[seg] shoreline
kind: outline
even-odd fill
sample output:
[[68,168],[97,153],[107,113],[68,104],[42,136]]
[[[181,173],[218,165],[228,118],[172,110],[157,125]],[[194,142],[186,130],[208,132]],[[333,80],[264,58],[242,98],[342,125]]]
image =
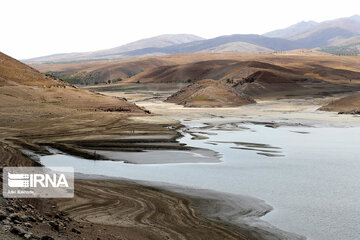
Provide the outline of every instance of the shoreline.
[[[104,227],[112,234],[123,235],[138,239],[151,239],[159,232],[166,232],[162,239],[173,235],[173,239],[201,239],[205,236],[210,239],[222,239],[228,235],[227,239],[246,239],[245,234],[250,239],[305,239],[298,235],[282,231],[261,220],[260,217],[269,212],[271,208],[261,200],[255,200],[251,197],[230,195],[203,190],[193,190],[172,185],[167,187],[163,185],[154,187],[154,182],[147,186],[145,182],[141,182],[143,186],[118,182],[115,184],[107,181],[101,182],[94,180],[87,180],[78,185],[82,194],[86,195],[90,188],[95,193],[86,197],[81,197],[74,200],[79,205],[75,205],[67,212],[80,220],[81,224],[92,227],[97,231]],[[136,132],[135,136],[141,136],[145,132],[148,139],[155,135],[158,140],[165,135],[172,139],[179,135],[162,127],[170,125],[174,129],[179,127],[181,121],[190,120],[196,122],[210,124],[227,124],[232,122],[247,121],[255,124],[260,122],[270,124],[272,128],[280,126],[273,123],[269,116],[273,117],[287,123],[296,123],[310,115],[315,118],[308,118],[309,123],[321,122],[330,115],[335,116],[328,125],[350,125],[356,123],[354,116],[338,116],[332,113],[316,114],[312,111],[308,111],[301,106],[302,110],[298,108],[291,112],[282,105],[274,105],[280,109],[260,109],[265,105],[272,104],[264,101],[264,105],[223,109],[189,109],[166,103],[149,103],[141,104],[157,108],[153,116],[135,116],[130,118]],[[73,135],[50,135],[50,141],[46,135],[35,135],[33,142],[40,145],[28,145],[33,141],[23,142],[29,146],[36,146],[35,150],[40,150],[49,142],[53,141],[68,144],[78,143],[84,137],[97,144],[103,139],[107,141],[119,136],[127,141],[133,138],[134,133],[115,122],[109,121],[105,129],[92,136],[88,136],[81,132],[77,132],[77,124],[71,125],[73,129]],[[118,195],[123,195],[128,202],[130,196],[134,196],[132,200],[119,211],[122,215],[117,215],[113,219],[113,212],[114,208],[111,204],[108,208],[102,204],[106,202],[119,202]],[[87,213],[92,220],[103,219],[120,221],[121,225],[112,225],[86,220]],[[90,204],[91,208],[85,213],[80,211],[82,204]],[[99,198],[104,191],[110,194],[108,199]],[[162,124],[157,133],[152,129],[157,124]],[[175,219],[167,222],[160,219],[166,216]],[[133,220],[124,227],[120,227],[129,220],[129,216],[133,216]],[[188,224],[182,225],[184,220],[189,223],[194,221],[202,224]],[[184,236],[177,233],[186,231],[192,234]],[[90,232],[94,235],[108,234],[103,232]],[[196,133],[192,132],[195,139],[200,137]],[[137,195],[147,191],[147,196]],[[95,206],[91,203],[97,201],[101,202]],[[127,230],[128,226],[132,226],[132,231]],[[237,221],[238,225],[228,222]],[[105,209],[111,209],[111,211],[102,212]],[[175,204],[182,203],[180,208]],[[168,114],[163,114],[166,108]],[[253,213],[244,216],[243,213]],[[127,191],[118,191],[123,188]],[[87,129],[91,131],[92,125]],[[201,231],[195,230],[199,228],[203,229]],[[343,123],[343,118],[348,120]],[[34,133],[30,131],[28,136]],[[180,223],[181,229],[177,228]],[[139,203],[137,199],[142,199]]]
[[[118,184],[121,186],[126,185],[131,188],[136,187],[142,188],[162,194],[168,194],[186,201],[189,208],[192,209],[194,215],[206,219],[238,233],[246,238],[243,239],[266,240],[302,240],[306,239],[304,236],[284,231],[277,228],[260,218],[274,209],[264,201],[253,197],[226,193],[203,189],[196,189],[165,183],[125,179],[112,177],[92,175],[82,174],[77,174],[77,181],[90,184],[94,182],[98,184],[104,183]],[[84,213],[69,212],[75,216],[78,214],[84,219]],[[65,207],[65,204],[60,205]],[[97,217],[91,216],[95,219]],[[60,208],[62,210],[67,210]]]

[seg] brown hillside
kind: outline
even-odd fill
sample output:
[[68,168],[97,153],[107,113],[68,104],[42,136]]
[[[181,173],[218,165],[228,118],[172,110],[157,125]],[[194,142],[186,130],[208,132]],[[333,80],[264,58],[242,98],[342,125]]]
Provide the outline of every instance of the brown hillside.
[[[90,84],[105,82],[113,79],[122,78],[122,81],[116,84],[142,82],[160,82],[157,78],[161,73],[161,81],[166,81],[171,84],[175,81],[183,82],[201,75],[202,79],[213,78],[218,79],[217,75],[222,75],[219,77],[228,78],[241,79],[257,71],[262,70],[285,72],[296,75],[300,78],[314,78],[328,82],[339,83],[348,83],[350,79],[340,71],[347,70],[346,75],[357,75],[352,78],[352,83],[356,83],[360,84],[360,59],[357,57],[349,57],[329,56],[313,51],[310,53],[302,51],[300,55],[292,52],[270,53],[203,53],[181,54],[170,55],[158,57],[151,57],[121,60],[106,62],[95,62],[63,64],[37,64],[32,66],[43,72],[53,71],[66,76],[79,76]],[[226,73],[213,74],[223,68]],[[191,66],[196,63],[198,70]],[[211,72],[211,67],[216,68]],[[133,74],[137,75],[127,78]]]
[[237,90],[219,81],[215,80],[205,79],[189,85],[172,95],[165,101],[183,105],[189,107],[231,107],[245,105],[250,104],[255,102],[252,98],[246,95],[236,91]]
[[109,111],[132,112],[144,112],[139,107],[125,100],[101,95],[84,90],[77,89],[71,85],[55,78],[47,76],[28,66],[0,52],[0,100],[2,104],[2,109],[8,108],[23,107],[35,108],[46,111],[50,111],[54,108],[64,108],[82,110],[100,110]]
[[295,72],[286,68],[264,62],[252,61],[219,60],[210,60],[208,61],[203,61],[192,63],[170,66],[164,66],[151,69],[138,75],[131,79],[132,82],[139,81],[146,83],[181,83],[192,82],[204,79],[213,79],[217,80],[230,78],[235,79],[241,79],[258,70],[267,69],[282,72],[289,74],[293,74]]
[[19,84],[29,86],[44,86],[51,87],[70,85],[66,83],[45,75],[32,68],[0,52],[0,86],[10,86]]
[[253,96],[260,96],[265,94],[272,93],[289,91],[300,90],[304,88],[289,78],[284,77],[268,71],[257,71],[235,84],[235,87],[240,91],[248,95]]
[[349,96],[344,97],[334,101],[320,108],[319,110],[326,111],[332,111],[341,113],[354,114],[360,114],[360,93],[356,93]]
[[166,101],[175,103],[190,107],[223,107],[238,106],[255,103],[253,97],[261,98],[268,95],[277,96],[282,92],[298,91],[304,89],[304,87],[296,83],[295,81],[272,72],[262,70],[249,75],[241,80],[234,81],[230,79],[222,80],[200,80],[183,88],[168,98]]

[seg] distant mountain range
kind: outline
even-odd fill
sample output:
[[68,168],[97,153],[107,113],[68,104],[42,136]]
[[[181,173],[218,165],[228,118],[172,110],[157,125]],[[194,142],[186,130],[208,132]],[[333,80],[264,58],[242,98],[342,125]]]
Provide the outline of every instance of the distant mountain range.
[[187,34],[164,34],[166,35],[161,35],[150,38],[143,39],[130,43],[117,47],[109,49],[90,52],[66,53],[55,54],[47,56],[39,57],[26,60],[25,62],[34,62],[59,62],[92,60],[113,59],[125,58],[122,53],[139,49],[150,48],[160,48],[180,44],[201,40],[205,39],[198,36]]
[[283,38],[288,38],[295,35],[308,30],[313,27],[319,24],[319,23],[313,21],[309,21],[307,22],[303,21],[296,24],[290,26],[284,29],[275,30],[264,34],[263,35],[268,37]]
[[145,56],[156,56],[169,54],[203,52],[238,52],[285,51],[297,49],[314,49],[338,55],[360,55],[360,15],[355,16],[326,21],[318,23],[313,21],[301,22],[286,28],[269,32],[262,35],[250,34],[237,34],[217,37],[210,39],[204,39],[195,35],[185,34],[162,35],[137,41],[124,45],[115,48],[91,52],[55,54],[47,56],[24,60],[24,62],[31,63],[54,63],[111,60]]

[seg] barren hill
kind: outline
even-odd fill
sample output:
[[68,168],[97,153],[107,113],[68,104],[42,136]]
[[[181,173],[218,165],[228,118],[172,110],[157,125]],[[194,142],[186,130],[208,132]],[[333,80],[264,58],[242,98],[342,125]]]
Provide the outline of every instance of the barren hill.
[[292,91],[295,92],[304,90],[304,87],[290,79],[269,71],[260,70],[240,80],[227,79],[219,80],[211,80],[207,79],[198,81],[183,88],[168,98],[166,101],[175,103],[190,107],[221,107],[238,106],[255,103],[254,97],[259,98],[263,98],[270,95],[273,96],[281,96],[281,93],[285,92],[287,93]]
[[187,107],[229,107],[245,105],[250,104],[255,102],[252,98],[238,91],[234,88],[223,83],[215,80],[205,79],[192,84],[182,89],[171,96],[165,101],[183,105]]
[[360,93],[356,93],[349,96],[344,97],[331,102],[328,104],[320,108],[319,110],[326,111],[333,111],[341,113],[354,114],[360,114]]
[[288,73],[293,73],[293,71],[289,69],[275,65],[263,62],[255,61],[220,60],[208,60],[185,64],[167,66],[163,66],[151,69],[137,75],[129,80],[133,82],[139,81],[143,82],[162,83],[189,83],[204,79],[225,79],[229,78],[234,79],[241,79],[260,69],[271,69],[277,71],[282,71]]
[[18,84],[22,85],[31,86],[46,86],[50,87],[63,86],[71,86],[67,83],[42,74],[36,70],[8,56],[0,52],[0,86],[13,86]]
[[78,89],[67,83],[53,77],[43,74],[32,68],[0,52],[0,98],[2,105],[2,111],[7,108],[28,107],[28,111],[35,108],[40,111],[49,111],[55,108],[62,108],[75,109],[112,111],[141,113],[144,111],[133,104],[121,99],[104,96],[96,93]]
[[[257,58],[260,61],[246,60],[248,61],[230,60],[215,60],[203,61],[186,64],[158,67],[144,72],[128,80],[131,81],[142,81],[143,84],[161,83],[166,84],[176,84],[181,83],[189,85],[181,89],[166,100],[172,102],[188,106],[218,106],[216,107],[237,106],[252,103],[252,99],[270,99],[282,97],[302,97],[307,96],[312,97],[316,96],[321,97],[333,94],[360,90],[360,69],[356,68],[351,69],[350,66],[356,66],[357,59],[353,58],[344,58],[342,62],[337,58],[326,56],[304,56],[300,55],[288,56],[280,56],[278,57]],[[346,61],[346,66],[340,66],[345,63]],[[318,64],[313,63],[315,59]]]
[[290,78],[285,77],[268,71],[257,71],[235,84],[234,86],[243,93],[252,96],[256,96],[260,97],[266,94],[279,92],[298,91],[303,89],[304,87],[300,85]]

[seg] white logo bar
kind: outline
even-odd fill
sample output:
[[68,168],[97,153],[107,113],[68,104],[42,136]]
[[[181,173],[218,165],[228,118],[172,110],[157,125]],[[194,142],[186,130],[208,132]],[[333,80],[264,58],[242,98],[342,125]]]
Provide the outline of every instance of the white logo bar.
[[52,168],[38,167],[5,167],[3,170],[3,196],[6,198],[72,198],[74,194],[74,169],[69,167],[56,167]]

